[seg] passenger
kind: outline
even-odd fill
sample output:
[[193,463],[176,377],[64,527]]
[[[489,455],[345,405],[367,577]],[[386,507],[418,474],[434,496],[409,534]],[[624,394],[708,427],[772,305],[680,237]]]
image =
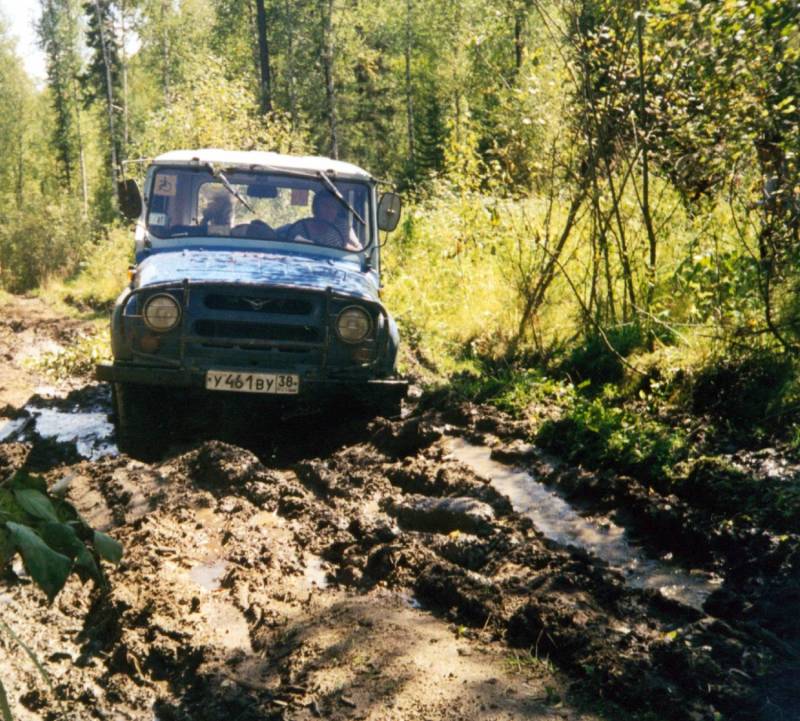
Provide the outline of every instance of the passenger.
[[204,226],[208,229],[214,228],[214,233],[221,233],[225,228],[230,229],[232,218],[232,196],[225,190],[220,188],[213,191],[203,212],[200,224]]
[[321,191],[315,194],[312,203],[312,210],[313,218],[302,221],[311,234],[311,239],[320,244],[356,251],[361,250],[362,246],[356,234],[348,221],[348,210],[330,191]]

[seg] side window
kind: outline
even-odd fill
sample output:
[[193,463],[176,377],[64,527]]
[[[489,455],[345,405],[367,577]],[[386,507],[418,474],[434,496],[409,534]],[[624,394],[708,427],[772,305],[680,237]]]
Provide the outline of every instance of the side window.
[[164,169],[158,171],[154,178],[149,200],[148,217],[148,224],[155,234],[164,237],[184,231],[191,222],[191,185],[183,181],[183,174],[180,170]]
[[168,198],[153,194],[150,199],[148,211],[148,221],[151,226],[166,227],[169,225]]
[[148,220],[150,225],[166,230],[176,222],[174,218],[175,212],[175,203],[177,195],[177,173],[172,173],[161,171],[155,175],[151,195]]

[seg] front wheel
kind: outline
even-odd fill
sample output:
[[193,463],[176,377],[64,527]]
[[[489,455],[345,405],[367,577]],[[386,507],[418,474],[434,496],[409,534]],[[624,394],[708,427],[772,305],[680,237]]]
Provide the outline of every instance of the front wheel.
[[376,415],[389,419],[393,419],[400,418],[402,411],[402,399],[397,397],[390,397],[379,400],[373,407],[373,410]]
[[114,421],[118,447],[121,452],[140,460],[149,461],[156,460],[166,451],[169,439],[168,428],[168,403],[164,403],[163,390],[156,386],[128,383],[114,383],[113,388]]

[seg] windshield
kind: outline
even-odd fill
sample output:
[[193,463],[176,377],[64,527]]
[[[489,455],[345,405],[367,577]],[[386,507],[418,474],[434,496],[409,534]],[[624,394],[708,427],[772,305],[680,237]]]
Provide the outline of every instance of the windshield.
[[228,237],[313,244],[357,252],[368,245],[370,237],[369,187],[366,183],[333,181],[341,199],[326,184],[327,180],[309,173],[308,177],[259,172],[246,172],[226,169],[212,173],[212,168],[188,169],[163,167],[156,170],[148,205],[147,225],[151,234],[159,238],[198,237]]

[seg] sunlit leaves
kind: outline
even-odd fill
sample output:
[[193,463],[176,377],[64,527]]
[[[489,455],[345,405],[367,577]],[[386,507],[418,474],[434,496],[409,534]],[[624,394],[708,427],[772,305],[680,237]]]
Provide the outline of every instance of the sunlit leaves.
[[98,531],[94,531],[94,546],[100,556],[104,559],[117,564],[121,559],[123,551],[121,544],[117,541],[108,535]]
[[49,494],[42,478],[19,471],[0,486],[0,566],[6,565],[15,553],[19,553],[30,576],[52,602],[71,574],[76,573],[84,580],[91,580],[104,585],[105,578],[99,562],[100,558],[117,564],[122,556],[122,545],[107,534],[92,530],[79,516],[71,504],[62,499]]
[[55,551],[37,534],[27,526],[8,522],[6,526],[10,534],[10,540],[13,545],[21,554],[28,572],[36,583],[46,594],[48,598],[52,601],[65,584],[71,570],[71,563],[69,558]]
[[58,522],[58,518],[52,504],[45,494],[35,489],[25,488],[13,492],[16,501],[22,509],[39,520]]
[[266,117],[259,115],[255,97],[243,81],[227,79],[222,61],[209,56],[195,60],[186,73],[186,80],[173,89],[174,98],[171,106],[152,114],[147,121],[137,142],[136,153],[149,157],[177,147],[225,147],[243,150],[257,149],[282,151],[303,149],[298,139],[291,131],[287,118],[279,113]]

